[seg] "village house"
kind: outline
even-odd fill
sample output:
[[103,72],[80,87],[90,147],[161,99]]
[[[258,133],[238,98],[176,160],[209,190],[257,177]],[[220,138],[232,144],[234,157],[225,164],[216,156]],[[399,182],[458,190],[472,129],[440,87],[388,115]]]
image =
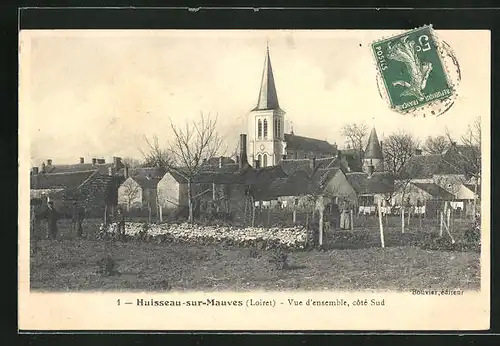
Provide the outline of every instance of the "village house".
[[162,179],[165,174],[165,170],[160,167],[144,167],[134,168],[124,167],[116,173],[120,182],[117,193],[118,195],[118,204],[130,212],[132,210],[139,212],[152,212],[152,214],[156,215],[157,201],[157,188],[158,182]]
[[79,206],[84,207],[86,211],[87,216],[95,217],[102,216],[106,208],[116,203],[113,195],[114,177],[100,173],[98,169],[72,172],[56,173],[40,173],[37,167],[33,167],[30,179],[30,195],[32,202],[38,201],[38,204],[46,205],[48,200],[52,200],[56,209],[67,215],[70,211],[72,202],[77,202]]
[[413,182],[409,181],[407,185],[398,187],[392,196],[391,203],[392,205],[401,206],[407,206],[408,204],[412,207],[419,206],[425,206],[423,214],[430,216],[438,216],[443,206],[445,201],[451,202],[455,200],[455,196],[438,185],[432,182]]
[[[465,169],[462,169],[462,163],[457,157],[455,152],[456,148],[453,144],[450,149],[441,154],[423,155],[421,151],[417,149],[415,153],[410,159],[403,169],[398,185],[406,188],[409,191],[402,191],[401,194],[405,194],[411,201],[416,200],[420,197],[418,190],[415,190],[414,183],[421,184],[433,184],[444,190],[453,196],[450,203],[453,209],[457,209],[466,215],[471,216],[473,212],[473,205],[478,202],[479,194],[474,193],[475,184],[471,184],[471,178],[467,176]],[[449,198],[445,199],[441,200],[450,200]],[[437,191],[435,187],[433,191]]]
[[381,144],[379,141],[375,128],[372,128],[366,148],[363,155],[362,166],[362,172],[347,172],[346,175],[347,180],[355,192],[357,197],[353,207],[359,208],[359,212],[367,214],[375,214],[375,207],[379,202],[385,206],[389,197],[394,191],[394,178],[392,174],[384,170],[384,158]]
[[118,187],[118,204],[125,207],[129,212],[131,209],[146,210],[150,210],[155,211],[157,203],[157,185],[159,180],[156,178],[136,176],[137,177],[129,177]]
[[97,170],[102,174],[107,175],[112,175],[116,174],[119,170],[123,168],[124,166],[120,157],[113,157],[113,162],[108,162],[103,158],[92,158],[90,162],[85,162],[85,157],[80,157],[77,163],[71,164],[55,164],[52,159],[48,159],[39,166],[37,167],[39,172],[47,174],[58,173],[78,172],[82,171]]
[[[189,205],[188,192],[188,176],[190,181],[192,194],[193,206],[197,214],[206,211],[211,204],[216,211],[230,214],[237,212],[238,208],[244,209],[243,203],[245,186],[243,177],[238,174],[248,167],[246,160],[246,155],[240,154],[237,158],[237,162],[227,156],[215,157],[203,161],[202,165],[196,174],[192,175],[188,174],[185,168],[180,167],[176,168],[172,167],[168,170],[158,182],[157,188],[158,204],[162,207],[165,214],[178,214],[186,211]],[[241,135],[242,143],[246,144],[246,135]],[[246,147],[240,145],[240,152],[246,152]]]

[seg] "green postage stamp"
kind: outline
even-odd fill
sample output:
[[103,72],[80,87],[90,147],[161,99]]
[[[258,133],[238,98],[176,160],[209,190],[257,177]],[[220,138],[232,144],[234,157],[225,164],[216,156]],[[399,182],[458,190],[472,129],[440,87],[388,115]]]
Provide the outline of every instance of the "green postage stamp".
[[[444,45],[439,43],[433,31],[432,26],[428,25],[408,32],[375,42],[371,46],[378,67],[379,75],[385,90],[385,98],[393,109],[402,113],[411,113],[417,110],[422,111],[425,107],[432,115],[438,115],[450,107],[448,100],[454,96],[456,83],[452,83],[444,59],[451,51]],[[457,61],[453,58],[453,62]]]

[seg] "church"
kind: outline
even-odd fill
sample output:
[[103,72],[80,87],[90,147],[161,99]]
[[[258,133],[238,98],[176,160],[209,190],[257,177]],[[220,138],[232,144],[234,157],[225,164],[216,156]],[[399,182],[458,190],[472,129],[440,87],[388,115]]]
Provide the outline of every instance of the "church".
[[285,133],[284,125],[285,123],[285,113],[280,107],[270,58],[269,47],[267,47],[259,94],[256,107],[251,110],[248,116],[248,133],[247,138],[248,162],[254,165],[261,167],[273,166],[278,164],[283,159],[323,158],[334,157],[337,155],[337,146],[326,141],[312,138],[295,135],[292,129],[291,133]]

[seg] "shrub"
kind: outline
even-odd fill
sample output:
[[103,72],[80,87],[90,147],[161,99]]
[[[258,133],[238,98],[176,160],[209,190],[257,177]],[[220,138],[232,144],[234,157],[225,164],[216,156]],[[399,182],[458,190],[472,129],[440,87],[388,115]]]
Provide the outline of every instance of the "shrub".
[[275,264],[277,270],[283,270],[289,268],[288,259],[288,252],[281,248],[278,248],[271,252],[271,255],[270,262]]
[[120,275],[120,272],[115,268],[117,268],[117,264],[115,260],[110,256],[106,256],[97,262],[98,266],[98,274],[105,276],[115,276]]
[[251,249],[250,247],[249,253],[249,257],[252,258],[258,258],[259,256],[259,250],[257,248],[253,247]]
[[464,234],[464,239],[465,237],[466,242],[471,243],[480,243],[481,238],[480,229],[474,228],[476,227],[472,227],[468,229],[467,229]]
[[141,240],[147,240],[148,236],[148,232],[150,228],[149,224],[146,221],[144,224],[143,222],[141,229],[138,234],[138,238]]

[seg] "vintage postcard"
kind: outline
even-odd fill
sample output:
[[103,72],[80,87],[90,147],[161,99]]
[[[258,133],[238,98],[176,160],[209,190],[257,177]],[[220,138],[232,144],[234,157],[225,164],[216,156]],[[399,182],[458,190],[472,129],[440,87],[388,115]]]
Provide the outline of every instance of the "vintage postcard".
[[19,271],[19,329],[28,330],[486,330],[490,324],[490,31],[442,30],[429,24],[408,30],[31,30],[20,32]]

